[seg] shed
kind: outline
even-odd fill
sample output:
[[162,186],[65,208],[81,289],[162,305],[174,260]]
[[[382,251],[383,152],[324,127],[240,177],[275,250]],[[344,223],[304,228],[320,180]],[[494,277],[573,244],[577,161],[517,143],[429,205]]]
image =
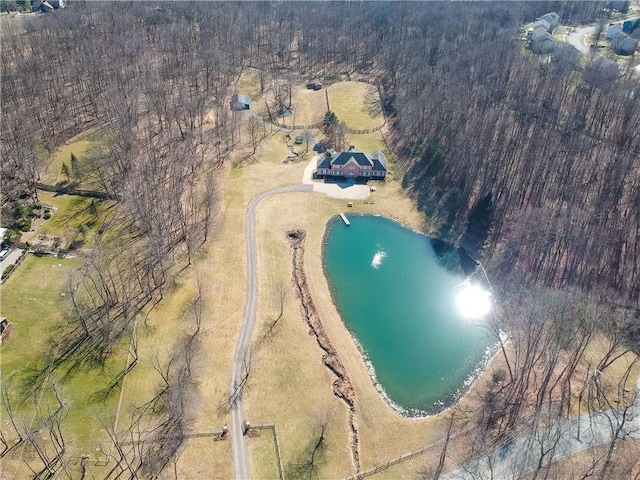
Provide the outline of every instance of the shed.
[[232,97],[231,104],[231,110],[250,110],[252,101],[251,98],[245,95],[240,94],[236,94]]
[[323,86],[321,82],[318,78],[312,78],[307,84],[307,89],[316,90],[321,90]]
[[620,32],[611,41],[611,48],[616,54],[626,56],[633,55],[638,45],[638,40],[635,39],[629,36],[624,33]]

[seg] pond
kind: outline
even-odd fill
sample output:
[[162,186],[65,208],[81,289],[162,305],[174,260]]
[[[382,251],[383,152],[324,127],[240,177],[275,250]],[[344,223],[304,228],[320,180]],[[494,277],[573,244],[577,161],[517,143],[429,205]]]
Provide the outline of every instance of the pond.
[[392,406],[405,415],[418,416],[440,411],[455,401],[487,359],[491,345],[495,342],[480,318],[491,307],[487,290],[474,280],[472,288],[468,276],[476,268],[475,262],[451,245],[427,237],[385,217],[369,215],[349,215],[350,226],[346,226],[338,216],[328,222],[323,251],[324,268],[334,304],[359,346],[378,390]]

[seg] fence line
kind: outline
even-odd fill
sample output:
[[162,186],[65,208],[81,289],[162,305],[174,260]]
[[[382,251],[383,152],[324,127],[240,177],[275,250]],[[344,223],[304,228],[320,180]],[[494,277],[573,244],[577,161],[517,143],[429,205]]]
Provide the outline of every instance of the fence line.
[[357,473],[352,476],[346,478],[345,480],[360,480],[364,478],[375,474],[387,469],[392,466],[406,461],[423,454],[428,450],[438,445],[442,440],[433,442],[419,449],[411,451],[389,460],[387,462],[376,464],[372,467],[366,470]]
[[309,125],[287,125],[278,121],[274,119],[266,123],[271,123],[281,128],[293,130],[297,130],[314,129],[319,128],[323,125],[322,121]]
[[277,429],[275,423],[265,424],[253,425],[249,428],[254,429],[272,429],[274,434],[275,445],[278,463],[279,472],[280,476],[280,480],[285,480],[283,465],[281,457],[281,453],[278,434]]

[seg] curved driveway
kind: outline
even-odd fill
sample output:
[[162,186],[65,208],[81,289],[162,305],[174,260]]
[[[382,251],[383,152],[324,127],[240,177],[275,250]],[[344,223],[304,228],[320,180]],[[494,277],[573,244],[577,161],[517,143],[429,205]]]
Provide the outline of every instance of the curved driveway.
[[231,402],[231,434],[233,454],[233,475],[236,480],[250,479],[245,439],[243,432],[242,392],[235,394],[243,379],[243,371],[249,348],[256,317],[258,283],[256,266],[257,262],[257,256],[255,240],[255,215],[257,207],[263,200],[276,194],[294,192],[313,192],[313,185],[299,184],[265,191],[253,197],[247,206],[245,224],[247,268],[246,290],[247,296],[241,329],[233,362],[229,391]]

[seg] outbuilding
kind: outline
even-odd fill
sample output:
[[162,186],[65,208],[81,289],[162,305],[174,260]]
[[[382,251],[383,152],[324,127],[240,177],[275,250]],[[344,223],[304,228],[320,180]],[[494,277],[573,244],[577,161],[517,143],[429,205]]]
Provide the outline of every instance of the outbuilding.
[[250,110],[252,101],[251,98],[245,95],[240,94],[236,94],[232,97],[231,104],[231,110]]
[[318,78],[312,78],[307,84],[307,89],[316,90],[321,90],[323,86],[321,82]]

